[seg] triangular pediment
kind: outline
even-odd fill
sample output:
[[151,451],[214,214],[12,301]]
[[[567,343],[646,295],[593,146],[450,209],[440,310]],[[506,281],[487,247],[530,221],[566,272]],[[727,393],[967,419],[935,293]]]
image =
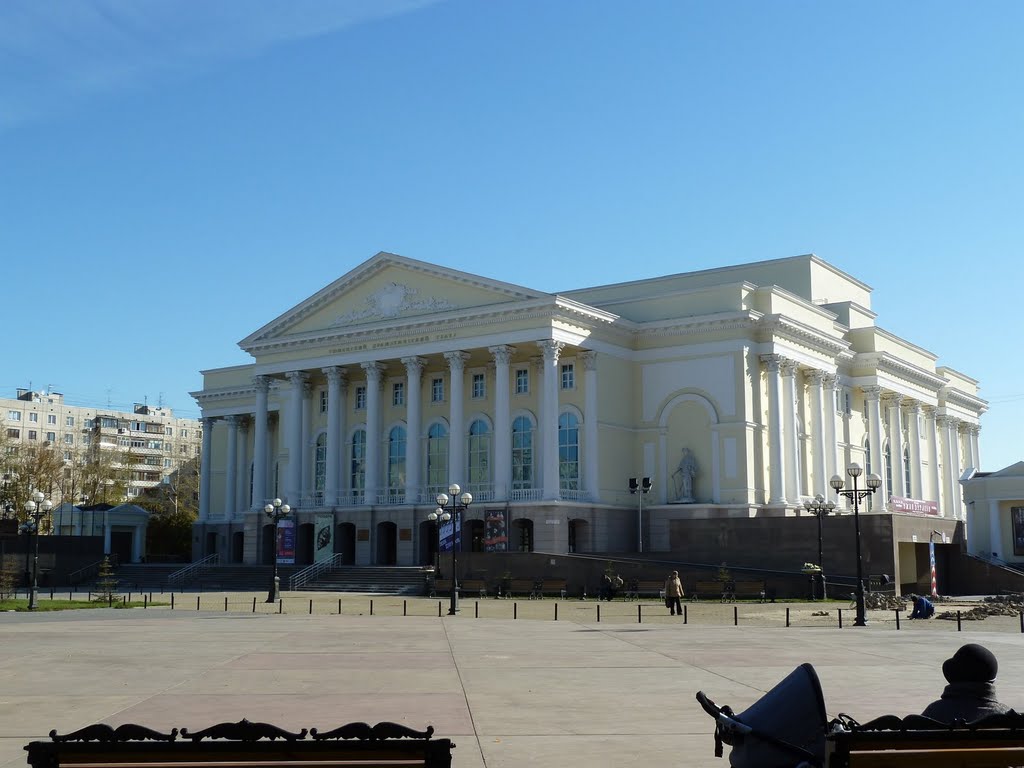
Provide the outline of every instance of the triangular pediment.
[[365,326],[401,322],[430,315],[437,315],[507,304],[511,305],[551,297],[547,294],[518,286],[396,255],[382,252],[362,264],[240,342],[243,348],[285,337],[356,331]]
[[1023,460],[988,475],[988,477],[1024,477],[1024,462]]

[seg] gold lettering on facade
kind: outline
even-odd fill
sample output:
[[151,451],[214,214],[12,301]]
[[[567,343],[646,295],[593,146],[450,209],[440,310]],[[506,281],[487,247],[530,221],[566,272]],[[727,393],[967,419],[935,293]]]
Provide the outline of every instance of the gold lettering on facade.
[[457,338],[458,334],[454,332],[431,334],[413,337],[405,337],[397,339],[390,339],[344,346],[330,349],[328,354],[346,354],[371,350],[378,350],[427,343],[433,341],[442,341]]

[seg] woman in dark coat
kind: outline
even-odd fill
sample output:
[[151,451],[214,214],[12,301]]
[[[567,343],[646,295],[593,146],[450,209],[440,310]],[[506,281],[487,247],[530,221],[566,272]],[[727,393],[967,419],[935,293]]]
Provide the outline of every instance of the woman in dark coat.
[[948,683],[940,699],[930,704],[921,714],[943,723],[950,723],[954,720],[962,720],[969,723],[989,716],[1008,713],[1011,708],[997,701],[994,683],[998,669],[998,663],[991,651],[980,645],[971,643],[963,646],[949,659],[942,664],[942,672]]

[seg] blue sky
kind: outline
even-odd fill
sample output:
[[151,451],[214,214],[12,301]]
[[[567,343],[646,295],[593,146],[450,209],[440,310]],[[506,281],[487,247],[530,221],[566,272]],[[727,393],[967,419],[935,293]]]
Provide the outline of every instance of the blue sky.
[[991,471],[1024,458],[1017,436],[1024,421],[1024,356],[1019,352],[1022,234],[1024,3],[711,1],[470,0],[223,0],[217,3],[5,0],[0,6],[0,252],[3,263],[5,349],[0,392],[51,385],[76,404],[166,403],[184,415],[199,415],[188,392],[202,387],[198,370],[247,362],[235,342],[382,249],[548,291],[814,252],[872,286],[879,325],[937,354],[943,363],[980,380],[990,407],[981,434],[982,467]]

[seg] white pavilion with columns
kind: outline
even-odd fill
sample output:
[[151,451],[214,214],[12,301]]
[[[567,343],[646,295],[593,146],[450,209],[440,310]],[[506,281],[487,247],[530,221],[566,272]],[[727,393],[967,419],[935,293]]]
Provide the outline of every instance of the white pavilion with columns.
[[[474,495],[462,526],[462,549],[486,551],[615,552],[671,550],[670,529],[691,520],[800,516],[806,498],[831,494],[827,480],[855,461],[883,478],[869,513],[923,515],[954,522],[965,517],[959,477],[979,464],[979,420],[986,408],[974,379],[937,363],[937,356],[876,326],[870,287],[812,254],[603,286],[548,293],[381,252],[239,342],[253,363],[203,371],[203,390],[194,393],[204,417],[199,520],[196,525],[195,556],[219,552],[235,562],[269,563],[275,538],[262,509],[275,496],[290,504],[296,535],[296,562],[307,563],[334,554],[355,564],[428,564],[434,555],[436,530],[427,519],[437,493],[455,481]],[[641,515],[629,478],[652,478]]]

